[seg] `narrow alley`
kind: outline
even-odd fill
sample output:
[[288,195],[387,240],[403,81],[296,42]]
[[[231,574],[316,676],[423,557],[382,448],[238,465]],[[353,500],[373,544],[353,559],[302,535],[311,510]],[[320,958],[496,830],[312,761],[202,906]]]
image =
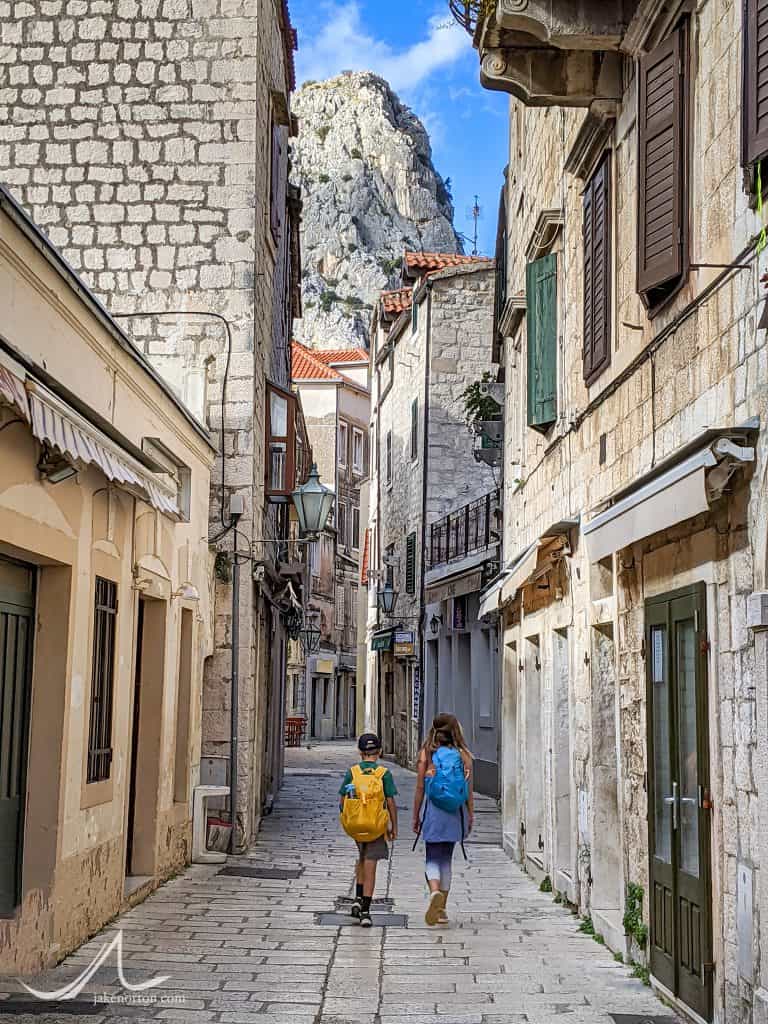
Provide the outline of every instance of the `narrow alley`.
[[[448,927],[428,928],[423,920],[424,890],[420,852],[413,852],[409,825],[414,775],[394,765],[401,830],[390,864],[383,866],[377,886],[373,929],[366,933],[347,920],[325,924],[320,915],[340,909],[351,891],[352,848],[337,824],[336,794],[343,771],[354,757],[351,745],[324,744],[288,751],[286,783],[250,854],[229,859],[225,871],[263,869],[299,873],[296,879],[244,877],[222,873],[222,866],[193,866],[96,936],[58,967],[29,981],[39,990],[53,992],[74,981],[122,930],[125,977],[134,986],[160,974],[168,978],[155,988],[133,993],[120,986],[114,951],[74,1000],[46,1006],[6,978],[1,986],[11,1012],[0,1012],[0,1021],[43,1022],[176,1020],[249,1024],[547,1024],[566,1013],[569,1024],[614,1024],[614,1015],[639,1014],[675,1020],[650,991],[604,948],[578,931],[578,919],[554,903],[501,850],[499,817],[490,798],[476,800],[476,830],[467,844],[468,862],[457,856]],[[29,999],[30,1014],[23,1014],[23,998]]]

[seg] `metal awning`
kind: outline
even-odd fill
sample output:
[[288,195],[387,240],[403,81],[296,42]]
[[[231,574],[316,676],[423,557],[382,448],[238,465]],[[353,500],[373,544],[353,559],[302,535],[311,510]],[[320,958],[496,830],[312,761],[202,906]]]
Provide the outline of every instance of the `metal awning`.
[[107,478],[147,501],[160,512],[175,518],[181,518],[175,490],[156,478],[132,456],[38,382],[28,379],[26,383],[33,434],[40,442],[54,448],[67,460],[80,467],[97,466]]
[[582,526],[590,561],[595,562],[637,541],[673,526],[708,510],[712,501],[721,496],[728,481],[739,465],[755,460],[755,453],[747,435],[754,427],[740,431],[719,431],[716,440],[678,461],[668,460],[674,464],[660,472],[658,468],[638,479],[631,488],[622,490],[610,506]]

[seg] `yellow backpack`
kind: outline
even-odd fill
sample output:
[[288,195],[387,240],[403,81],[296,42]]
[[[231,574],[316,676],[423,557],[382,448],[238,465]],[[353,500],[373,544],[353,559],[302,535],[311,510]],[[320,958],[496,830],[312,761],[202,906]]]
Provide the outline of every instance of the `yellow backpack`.
[[386,809],[383,782],[387,769],[384,765],[365,772],[357,765],[351,767],[354,796],[345,796],[340,817],[342,827],[349,836],[359,842],[370,842],[385,834],[388,826],[388,813]]

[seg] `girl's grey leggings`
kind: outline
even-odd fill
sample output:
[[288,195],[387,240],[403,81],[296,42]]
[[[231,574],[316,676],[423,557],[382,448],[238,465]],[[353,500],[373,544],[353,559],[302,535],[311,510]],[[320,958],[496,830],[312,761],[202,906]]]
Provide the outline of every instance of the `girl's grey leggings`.
[[426,860],[425,875],[428,880],[438,881],[440,890],[445,892],[449,891],[452,877],[452,860],[455,843],[451,842],[438,842],[434,843],[426,842]]

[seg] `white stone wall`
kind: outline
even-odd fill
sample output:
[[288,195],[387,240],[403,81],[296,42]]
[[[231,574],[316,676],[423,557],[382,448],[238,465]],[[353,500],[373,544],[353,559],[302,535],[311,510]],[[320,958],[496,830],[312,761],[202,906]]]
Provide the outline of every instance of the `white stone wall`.
[[[545,437],[525,427],[526,324],[506,342],[505,556],[510,559],[559,519],[580,515],[588,519],[600,502],[710,427],[735,426],[756,415],[765,423],[768,356],[764,331],[757,331],[766,255],[746,257],[747,270],[725,276],[704,300],[701,293],[722,273],[716,269],[692,270],[680,292],[657,317],[649,319],[635,291],[636,233],[636,100],[633,81],[629,84],[613,131],[614,208],[612,364],[588,390],[582,381],[582,182],[562,169],[584,114],[577,111],[526,109],[512,101],[508,205],[510,294],[525,292],[526,249],[541,210],[562,208],[564,227],[553,248],[558,254],[558,422]],[[525,744],[514,745],[512,729],[525,719],[525,692],[516,667],[529,630],[543,638],[542,685],[551,694],[554,676],[547,660],[554,629],[567,629],[571,670],[570,744],[574,776],[571,823],[576,851],[572,892],[583,912],[594,906],[595,885],[587,884],[611,852],[599,846],[613,841],[596,805],[595,741],[610,714],[618,737],[618,811],[621,859],[614,873],[621,893],[630,880],[647,887],[646,715],[644,643],[644,600],[698,580],[706,582],[711,779],[713,788],[712,847],[715,1004],[719,1021],[751,1020],[754,980],[737,974],[736,865],[747,865],[759,879],[758,802],[753,763],[759,728],[755,713],[755,690],[765,683],[755,677],[753,638],[744,620],[747,594],[764,583],[765,518],[763,499],[766,447],[761,431],[754,470],[735,480],[729,497],[715,505],[710,514],[643,541],[616,557],[614,576],[589,563],[577,530],[570,533],[574,549],[559,587],[524,610],[522,623],[508,610],[505,639],[517,648],[505,670],[506,768],[505,835],[516,836],[526,813]],[[741,84],[741,7],[719,0],[707,0],[693,17],[690,231],[691,259],[698,263],[730,264],[753,237],[761,224],[743,189],[739,136]],[[544,870],[551,875],[556,842],[551,768],[542,766],[549,817]],[[612,636],[615,710],[597,699],[607,657],[597,641]],[[544,726],[551,731],[553,718],[544,702]],[[600,459],[600,438],[604,435],[605,460]]]
[[[231,492],[245,495],[247,512],[238,528],[249,537],[262,537],[273,528],[264,501],[264,376],[286,385],[290,373],[284,307],[285,237],[273,242],[269,222],[271,125],[273,112],[286,107],[287,81],[277,4],[268,0],[41,0],[0,6],[0,174],[37,222],[114,313],[146,313],[146,317],[121,321],[139,345],[208,422],[225,458],[225,505]],[[267,785],[260,780],[265,714],[271,644],[264,607],[256,614],[249,571],[243,573],[240,607],[241,679],[240,803],[246,839],[253,830]],[[217,586],[216,652],[207,667],[203,714],[204,753],[228,753],[231,643],[230,585]],[[230,324],[232,344],[222,438],[220,430],[222,386],[227,357],[227,333],[220,319],[187,315],[193,312],[221,314]],[[213,474],[211,532],[220,532],[220,467]],[[231,532],[221,545],[231,547]]]

